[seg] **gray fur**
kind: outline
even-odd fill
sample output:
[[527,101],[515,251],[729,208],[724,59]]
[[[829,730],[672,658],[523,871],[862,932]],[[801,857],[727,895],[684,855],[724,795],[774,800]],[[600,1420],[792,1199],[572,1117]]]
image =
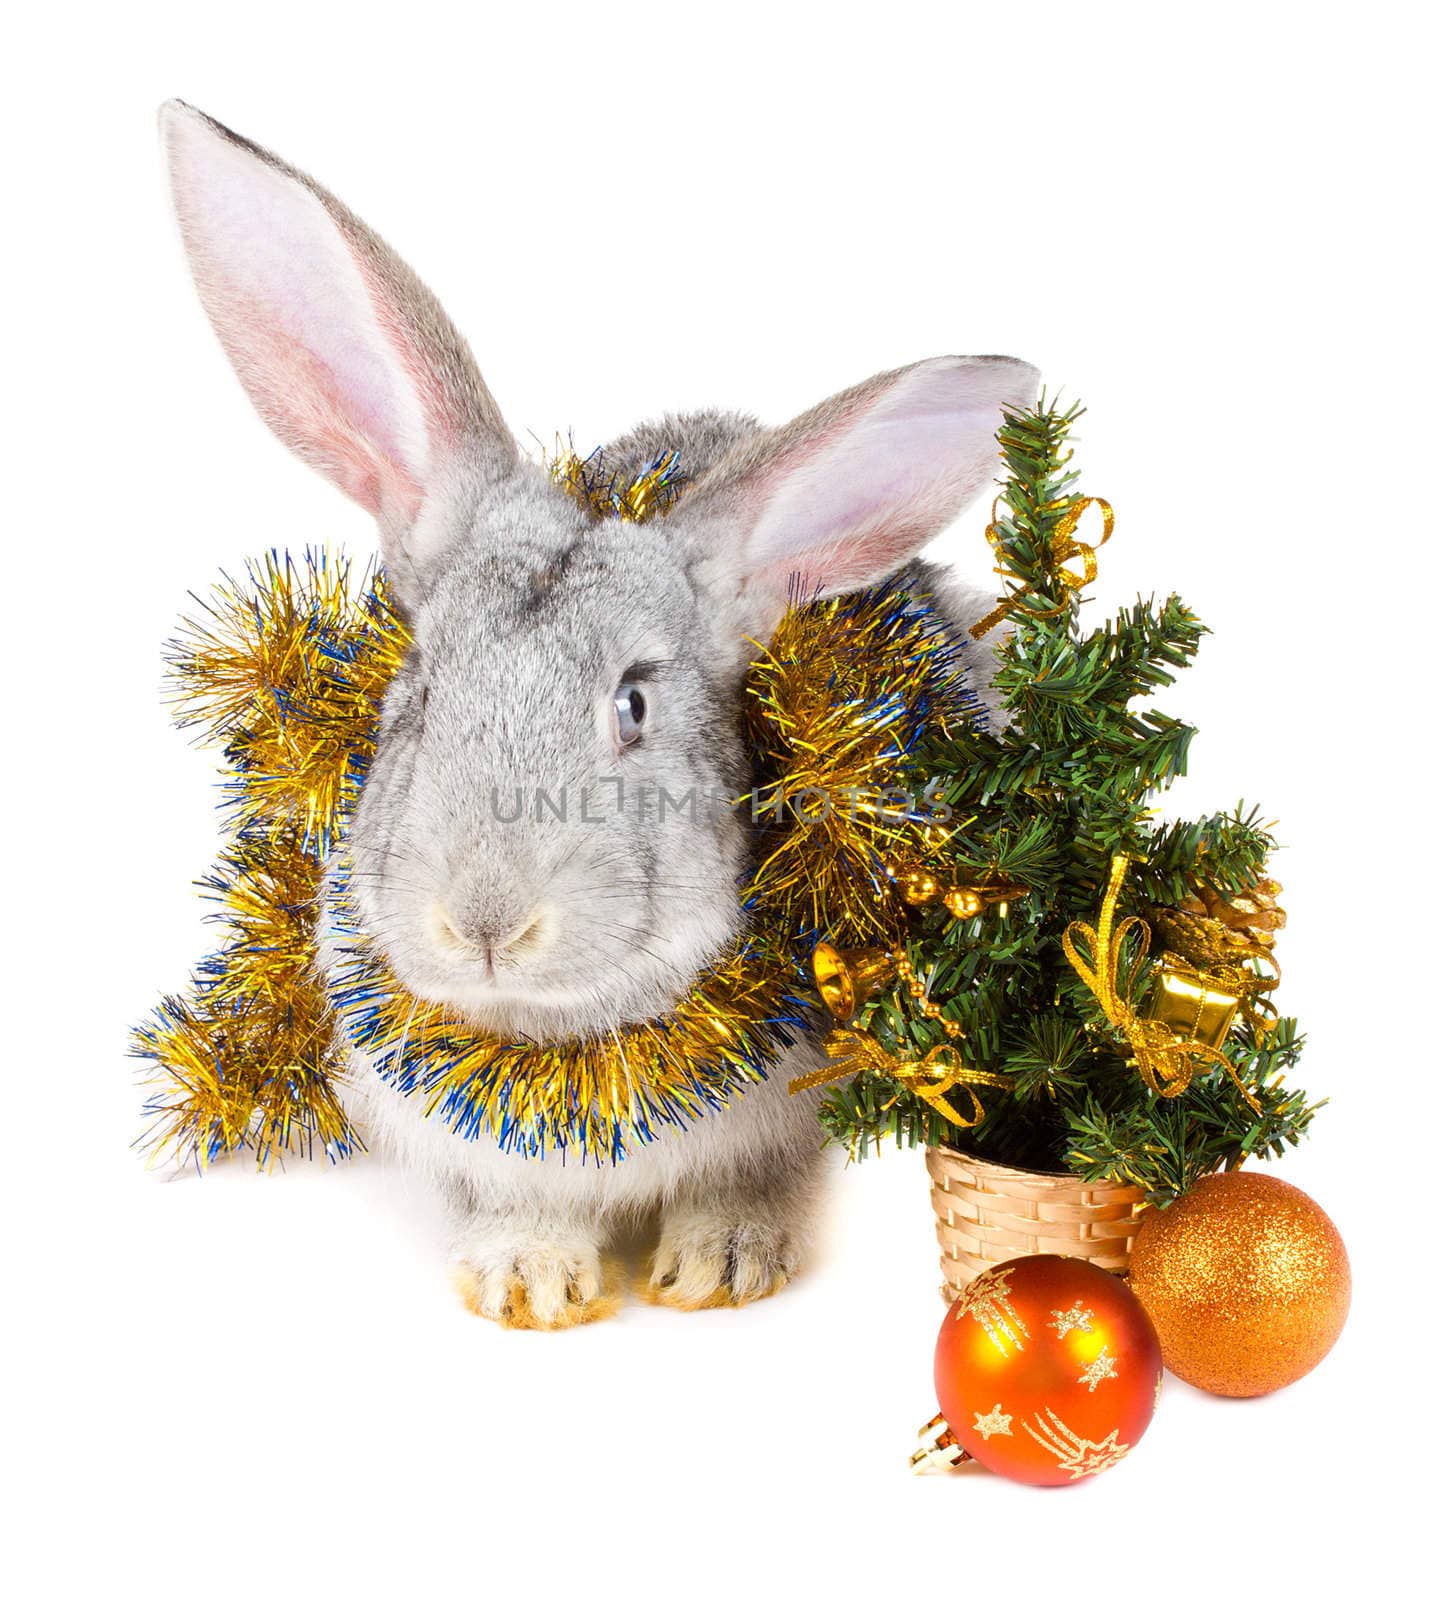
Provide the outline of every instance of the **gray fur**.
[[[742,795],[751,778],[742,731],[742,683],[756,646],[784,608],[790,573],[851,588],[894,573],[991,478],[1000,407],[1029,399],[1036,375],[1003,358],[945,358],[877,376],[772,431],[737,413],[660,416],[608,445],[605,466],[623,476],[676,447],[692,485],[668,517],[639,526],[594,518],[519,454],[462,341],[412,273],[368,230],[312,181],[187,108],[166,114],[180,219],[203,300],[256,404],[282,438],[373,509],[416,643],[384,701],[379,747],[349,839],[361,916],[406,986],[501,1034],[540,1039],[599,1036],[665,1012],[743,929],[736,884],[751,858],[743,811],[699,797]],[[620,1221],[659,1211],[654,1293],[676,1306],[753,1298],[785,1282],[806,1252],[820,1165],[812,1102],[788,1097],[787,1080],[814,1060],[808,1044],[722,1114],[635,1151],[616,1169],[505,1156],[489,1139],[461,1140],[354,1059],[348,1096],[373,1138],[441,1183],[456,1202],[456,1251],[471,1305],[488,1315],[555,1326],[585,1318],[599,1302],[600,1253]],[[637,663],[649,711],[636,744],[622,749],[613,738],[613,694]],[[966,622],[981,602],[940,574],[922,569]],[[246,236],[240,264],[235,236],[259,213],[295,237]],[[333,294],[293,286],[295,257]],[[335,246],[312,207],[276,182],[316,198],[335,229]],[[660,812],[659,790],[692,806]]]
[[621,478],[633,476],[666,451],[676,450],[680,452],[682,472],[689,481],[699,478],[747,442],[766,432],[756,417],[736,412],[710,410],[667,415],[643,422],[603,448],[604,470],[614,472]]

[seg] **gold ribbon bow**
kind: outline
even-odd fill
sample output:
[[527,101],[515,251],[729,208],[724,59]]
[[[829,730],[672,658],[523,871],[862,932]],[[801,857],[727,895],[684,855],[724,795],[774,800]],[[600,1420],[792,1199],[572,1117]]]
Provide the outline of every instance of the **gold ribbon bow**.
[[[1052,608],[1029,604],[1024,597],[1032,592],[1032,584],[1025,585],[1006,597],[992,611],[969,630],[972,638],[981,638],[1016,609],[1036,617],[1055,617],[1065,609],[1074,593],[1094,581],[1097,574],[1096,551],[1110,539],[1116,517],[1111,506],[1105,499],[1089,496],[1075,501],[1054,531],[1048,565],[1049,572],[1063,587],[1059,604]],[[1103,525],[1102,534],[1095,545],[1076,539],[1075,531],[1085,511],[1092,505],[1100,506]],[[986,531],[987,540],[998,556],[1000,574],[1008,570],[1002,563],[1005,552],[997,526],[996,508],[994,504],[993,519]],[[1067,563],[1075,559],[1081,562],[1081,573],[1069,569]]]
[[[893,1056],[870,1033],[854,1028],[838,1028],[824,1044],[831,1064],[791,1080],[789,1088],[792,1095],[865,1070],[883,1074],[905,1086],[957,1127],[970,1128],[983,1121],[986,1112],[975,1091],[978,1087],[1011,1088],[1013,1079],[1006,1075],[968,1067],[952,1044],[939,1044],[918,1060],[903,1060]],[[960,1112],[945,1096],[955,1088],[965,1089],[971,1101],[970,1112]]]
[[[1126,993],[1118,988],[1119,955],[1128,935],[1135,935],[1133,969],[1143,960],[1150,942],[1150,927],[1140,918],[1131,915],[1114,926],[1116,907],[1129,862],[1119,854],[1113,858],[1096,930],[1081,920],[1070,923],[1062,936],[1064,953],[1113,1026],[1119,1030],[1133,1051],[1134,1062],[1146,1085],[1163,1098],[1175,1098],[1187,1090],[1200,1066],[1225,1068],[1250,1109],[1260,1113],[1261,1106],[1242,1082],[1233,1064],[1218,1051],[1194,1039],[1184,1038],[1163,1021],[1139,1016],[1129,1003],[1130,978]],[[1081,955],[1075,939],[1080,934],[1092,959]]]

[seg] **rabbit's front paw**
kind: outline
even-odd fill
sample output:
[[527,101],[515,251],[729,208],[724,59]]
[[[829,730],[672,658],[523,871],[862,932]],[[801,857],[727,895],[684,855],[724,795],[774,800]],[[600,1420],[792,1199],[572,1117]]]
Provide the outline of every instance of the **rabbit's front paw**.
[[782,1288],[797,1269],[796,1249],[784,1226],[765,1218],[729,1215],[722,1212],[684,1211],[664,1218],[649,1283],[650,1298],[661,1304],[685,1310],[742,1305],[771,1294]]
[[612,1316],[618,1305],[618,1296],[604,1292],[602,1267],[597,1247],[585,1241],[515,1241],[507,1245],[486,1239],[481,1248],[461,1251],[453,1276],[462,1298],[472,1312],[511,1328],[559,1329]]

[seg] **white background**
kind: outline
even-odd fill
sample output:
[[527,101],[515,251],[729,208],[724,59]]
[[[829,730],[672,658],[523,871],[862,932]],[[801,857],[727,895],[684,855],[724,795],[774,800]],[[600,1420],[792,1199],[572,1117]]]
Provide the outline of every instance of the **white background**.
[[[685,1592],[1321,1594],[1382,1585],[1416,1552],[1416,1484],[1429,1473],[1430,1196],[1417,1192],[1431,1138],[1429,795],[1430,477],[1429,162],[1417,8],[877,5],[845,17],[839,7],[366,5],[144,6],[33,12],[7,26],[3,114],[12,244],[6,291],[9,995],[5,1460],[13,1592],[418,1593]],[[125,1030],[207,946],[190,882],[215,845],[207,762],[168,727],[157,696],[161,644],[189,590],[266,545],[372,541],[362,516],[283,453],[252,416],[194,302],[165,209],[152,112],[178,93],[317,174],[399,246],[451,307],[516,430],[593,442],[658,408],[731,403],[776,421],[872,371],[944,350],[1023,354],[1089,406],[1080,448],[1088,485],[1118,507],[1095,604],[1176,587],[1216,631],[1168,705],[1204,728],[1175,804],[1189,814],[1256,798],[1280,821],[1288,911],[1283,999],[1310,1031],[1304,1081],[1332,1098],[1312,1142],[1280,1167],[1332,1212],[1355,1262],[1355,1307],[1342,1343],[1314,1376],[1265,1402],[1218,1402],[1172,1382],[1148,1438],[1120,1469],[1083,1487],[1044,1495],[980,1475],[908,1479],[913,1430],[931,1414],[937,1266],[920,1159],[899,1154],[836,1177],[827,1260],[800,1285],[755,1309],[688,1316],[632,1307],[611,1323],[561,1335],[508,1334],[465,1315],[447,1287],[432,1205],[380,1166],[160,1181],[127,1150],[138,1116]],[[977,517],[946,541],[956,561],[987,566]]]

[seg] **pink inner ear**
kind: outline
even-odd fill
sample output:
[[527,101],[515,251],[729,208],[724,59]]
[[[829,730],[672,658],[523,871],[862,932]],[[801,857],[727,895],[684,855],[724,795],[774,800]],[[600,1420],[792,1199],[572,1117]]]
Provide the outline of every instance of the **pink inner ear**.
[[990,477],[995,445],[990,448],[989,417],[908,409],[904,414],[865,416],[817,449],[805,450],[800,463],[789,462],[757,518],[750,544],[750,558],[756,565],[750,582],[786,589],[792,573],[801,573],[807,588],[820,584],[831,591],[863,585],[891,574],[935,535]]
[[407,291],[399,266],[389,274],[376,259],[382,248],[320,191],[194,113],[177,109],[164,122],[177,212],[202,300],[250,397],[279,437],[381,520],[408,522],[417,511],[431,462],[434,423],[451,433],[451,414],[442,397],[443,377],[417,359],[413,333],[395,299]]
[[450,381],[422,356],[413,339],[411,329],[392,304],[387,287],[371,270],[361,255],[356,260],[361,279],[370,299],[378,326],[396,354],[409,378],[427,424],[430,447],[451,448],[467,421],[451,389]]
[[993,481],[1000,455],[995,437],[1005,408],[1027,406],[1035,393],[1038,375],[1027,363],[999,357],[941,357],[877,377],[822,404],[770,437],[757,462],[734,479],[714,486],[741,539],[744,587],[759,605],[782,606],[795,574],[808,589],[820,585],[831,593],[862,587],[892,575]]
[[261,302],[233,291],[215,297],[223,303],[224,315],[215,304],[217,328],[241,378],[264,419],[287,444],[371,514],[413,520],[423,499],[420,488],[402,464],[374,446],[374,418],[365,415],[363,390],[342,388],[329,364],[273,320],[272,314]]
[[744,587],[779,589],[785,593],[795,585],[802,593],[836,593],[876,581],[897,569],[912,552],[912,537],[903,538],[901,529],[884,524],[853,536],[777,558],[751,575]]

